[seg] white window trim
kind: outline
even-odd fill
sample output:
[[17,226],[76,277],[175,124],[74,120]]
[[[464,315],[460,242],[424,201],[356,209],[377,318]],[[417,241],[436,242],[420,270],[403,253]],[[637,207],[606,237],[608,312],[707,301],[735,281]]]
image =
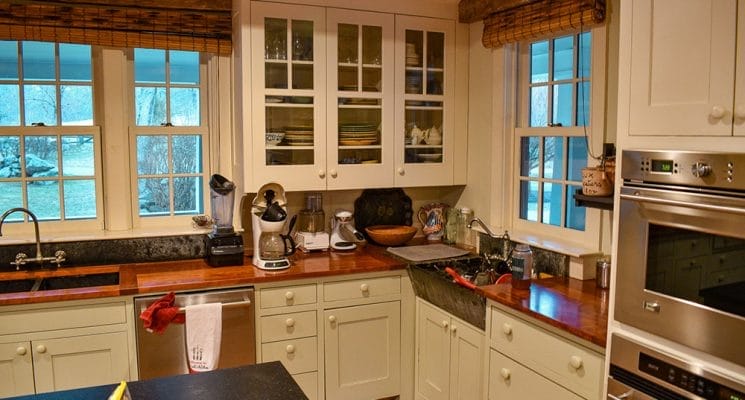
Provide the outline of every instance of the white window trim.
[[[601,250],[601,210],[586,207],[585,231],[580,231],[573,229],[554,226],[542,223],[523,220],[519,218],[519,210],[520,136],[584,136],[583,127],[539,128],[518,128],[519,121],[527,121],[527,112],[529,96],[520,96],[518,90],[525,90],[526,86],[520,80],[523,74],[518,65],[525,67],[528,60],[527,51],[514,51],[512,62],[506,62],[505,68],[511,69],[512,75],[516,77],[515,92],[510,94],[512,107],[518,113],[509,113],[514,117],[508,133],[511,137],[511,148],[504,150],[511,153],[511,170],[509,184],[510,197],[509,230],[511,235],[515,240],[561,252],[560,248],[565,248],[567,254],[589,254]],[[601,154],[605,131],[606,49],[606,29],[604,25],[590,29],[592,33],[591,97],[590,124],[587,128],[588,140],[593,154],[597,155]],[[588,156],[588,165],[594,165],[595,161]]]

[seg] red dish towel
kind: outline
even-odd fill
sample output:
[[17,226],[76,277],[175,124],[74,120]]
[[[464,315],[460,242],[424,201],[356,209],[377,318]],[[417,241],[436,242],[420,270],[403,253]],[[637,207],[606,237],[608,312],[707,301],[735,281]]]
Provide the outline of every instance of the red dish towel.
[[179,312],[179,308],[174,306],[175,295],[174,292],[170,292],[154,302],[145,310],[140,314],[139,318],[143,320],[143,326],[147,331],[162,334],[170,323],[179,323],[183,324],[185,320],[185,315]]

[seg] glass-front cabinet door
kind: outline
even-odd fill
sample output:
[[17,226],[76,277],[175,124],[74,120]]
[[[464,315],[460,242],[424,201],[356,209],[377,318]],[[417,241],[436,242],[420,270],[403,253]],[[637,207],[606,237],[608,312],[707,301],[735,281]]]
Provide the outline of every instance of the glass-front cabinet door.
[[395,164],[395,186],[419,186],[445,184],[453,184],[454,119],[453,106],[455,75],[455,58],[454,40],[455,26],[453,21],[403,16],[396,16],[396,95],[401,104],[396,107]]
[[335,9],[327,9],[327,70],[329,75],[327,90],[327,136],[328,188],[388,187],[393,185],[394,111],[394,18],[392,14],[386,14]]
[[301,190],[326,188],[326,125],[323,116],[325,100],[324,8],[254,2],[251,7],[252,33],[251,37],[252,93],[253,171],[255,184],[260,185],[275,180],[289,190]]

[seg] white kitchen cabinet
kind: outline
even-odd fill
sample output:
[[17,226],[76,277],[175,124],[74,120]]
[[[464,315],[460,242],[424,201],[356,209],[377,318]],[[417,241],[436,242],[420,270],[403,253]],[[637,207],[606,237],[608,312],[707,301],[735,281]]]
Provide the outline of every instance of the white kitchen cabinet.
[[0,370],[0,397],[38,393],[115,383],[132,378],[135,368],[130,347],[132,329],[124,301],[85,301],[49,306],[6,306],[0,313]]
[[477,399],[481,397],[482,390],[484,346],[484,332],[421,299],[417,299],[416,382],[416,399],[429,400],[460,400]]
[[489,364],[490,365],[488,400],[517,400],[536,399],[581,400],[582,398],[531,370],[491,348]]
[[488,301],[487,316],[487,334],[490,343],[488,373],[487,377],[489,398],[493,400],[539,398],[543,398],[548,393],[556,393],[550,398],[594,400],[601,397],[603,383],[604,357],[594,349],[567,338],[550,331],[536,323],[504,311],[492,301]]
[[468,140],[465,131],[455,135],[454,103],[455,93],[455,21],[396,15],[396,99],[400,101],[396,108],[395,124],[396,164],[395,185],[399,187],[437,185],[452,185],[454,177],[455,140]]
[[629,87],[628,106],[628,135],[732,136],[745,134],[745,66],[741,53],[745,47],[745,34],[742,25],[745,21],[745,7],[736,0],[634,0],[624,8],[621,44],[628,43],[630,58]]
[[325,350],[326,400],[377,399],[399,395],[401,386],[401,334],[400,301],[385,302],[325,310]]
[[[466,140],[466,133],[455,136],[455,20],[401,16],[387,13],[273,3],[254,1],[251,5],[250,29],[250,62],[250,112],[242,114],[244,119],[250,117],[250,139],[245,141],[245,158],[252,168],[246,175],[246,187],[249,192],[269,181],[280,182],[286,190],[360,189],[373,187],[451,185],[455,183],[456,165],[465,170],[465,145],[457,146],[455,140]],[[456,146],[463,151],[460,162],[455,161]],[[412,143],[412,133],[416,125],[418,141]]]

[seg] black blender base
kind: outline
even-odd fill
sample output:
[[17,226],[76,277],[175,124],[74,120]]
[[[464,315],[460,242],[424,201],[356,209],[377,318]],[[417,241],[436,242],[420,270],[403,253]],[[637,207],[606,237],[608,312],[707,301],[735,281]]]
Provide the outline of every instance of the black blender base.
[[244,249],[242,235],[234,234],[227,236],[223,236],[210,234],[206,236],[205,243],[205,251],[207,255],[206,260],[209,265],[214,267],[243,265],[244,261]]

